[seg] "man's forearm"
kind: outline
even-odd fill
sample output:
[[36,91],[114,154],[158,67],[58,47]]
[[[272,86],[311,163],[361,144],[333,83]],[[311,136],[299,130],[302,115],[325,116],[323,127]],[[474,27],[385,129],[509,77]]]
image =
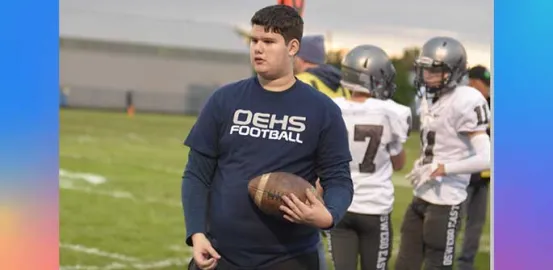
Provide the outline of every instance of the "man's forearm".
[[[326,168],[319,172],[321,186],[323,187],[324,193],[323,200],[324,198],[325,205],[333,217],[333,227],[342,219],[351,203],[353,195],[353,185],[350,172],[349,162],[344,162],[339,164]],[[329,227],[324,229],[330,229]]]
[[186,242],[188,245],[192,245],[191,236],[196,233],[205,233],[206,227],[206,216],[208,209],[208,198],[209,190],[217,162],[216,160],[191,149],[189,154],[188,161],[183,178],[182,185],[182,191],[181,193],[187,234],[186,235]]

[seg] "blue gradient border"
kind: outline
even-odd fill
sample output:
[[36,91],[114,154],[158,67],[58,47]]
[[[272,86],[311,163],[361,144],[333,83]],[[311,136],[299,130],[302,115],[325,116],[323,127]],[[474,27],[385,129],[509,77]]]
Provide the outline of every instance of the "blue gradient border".
[[494,63],[493,67],[494,87],[494,121],[493,125],[494,151],[493,190],[494,188],[493,251],[494,269],[544,269],[553,269],[553,165],[547,164],[553,148],[553,124],[551,120],[553,104],[552,74],[553,54],[553,0],[527,0],[525,1],[499,1],[495,2],[494,35]]
[[48,0],[30,0],[28,1],[3,1],[0,10],[0,48],[1,52],[0,71],[1,102],[0,107],[0,245],[0,269],[59,269],[58,252],[58,181],[59,155],[58,147],[59,127],[58,52],[59,48],[58,17],[58,1]]

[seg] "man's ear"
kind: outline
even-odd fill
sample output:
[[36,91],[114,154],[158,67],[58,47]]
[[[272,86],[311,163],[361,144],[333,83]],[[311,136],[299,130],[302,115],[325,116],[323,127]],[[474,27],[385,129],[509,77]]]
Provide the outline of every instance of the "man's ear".
[[294,56],[299,52],[300,46],[300,42],[296,39],[292,39],[289,43],[287,47],[288,47],[289,55],[290,56]]

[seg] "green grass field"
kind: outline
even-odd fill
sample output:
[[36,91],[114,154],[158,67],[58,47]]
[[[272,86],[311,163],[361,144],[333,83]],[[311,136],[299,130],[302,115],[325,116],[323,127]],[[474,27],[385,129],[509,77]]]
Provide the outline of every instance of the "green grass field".
[[[190,249],[184,245],[185,228],[180,202],[181,175],[186,162],[188,150],[182,143],[194,121],[195,117],[146,114],[139,114],[131,119],[123,113],[102,112],[79,110],[60,110],[60,264],[64,270],[169,269],[183,269],[190,257]],[[411,190],[403,175],[410,170],[412,161],[418,153],[418,133],[413,133],[407,144],[409,165],[393,177],[396,188],[396,201],[393,215],[394,231],[394,245],[396,252],[399,245],[399,228],[405,208],[412,198]],[[489,224],[481,241],[481,252],[477,258],[477,270],[489,269]]]

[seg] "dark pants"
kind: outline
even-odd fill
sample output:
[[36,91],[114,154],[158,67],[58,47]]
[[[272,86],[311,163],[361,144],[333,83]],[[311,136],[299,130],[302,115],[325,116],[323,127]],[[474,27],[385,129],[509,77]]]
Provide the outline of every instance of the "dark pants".
[[464,206],[465,212],[467,219],[466,219],[463,245],[461,254],[457,261],[459,270],[473,270],[474,268],[473,264],[478,251],[480,239],[482,234],[483,228],[486,221],[488,198],[488,192],[489,186],[485,184],[479,185],[472,185],[467,188],[468,196]]
[[358,255],[361,260],[361,269],[366,270],[384,270],[388,269],[388,262],[392,253],[392,227],[390,215],[368,215],[352,213],[348,212],[342,220],[331,231],[331,251],[335,269],[340,270],[357,270]]
[[448,206],[446,205],[435,205],[415,197],[408,207],[406,211],[401,229],[401,238],[400,247],[395,269],[398,270],[419,270],[424,265],[424,269],[431,270],[438,269],[442,270],[453,269],[455,250],[455,243],[461,221],[461,205]]
[[327,270],[326,253],[326,252],[322,238],[326,238],[328,234],[329,233],[325,231],[321,231],[321,239],[318,245],[319,266],[319,270]]
[[[319,255],[317,250],[313,252],[307,253],[288,260],[277,263],[268,267],[258,268],[242,268],[235,266],[221,258],[218,263],[216,270],[319,270]],[[188,268],[190,270],[199,270],[199,268],[195,265],[193,259]]]

